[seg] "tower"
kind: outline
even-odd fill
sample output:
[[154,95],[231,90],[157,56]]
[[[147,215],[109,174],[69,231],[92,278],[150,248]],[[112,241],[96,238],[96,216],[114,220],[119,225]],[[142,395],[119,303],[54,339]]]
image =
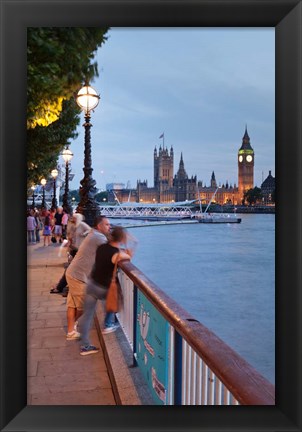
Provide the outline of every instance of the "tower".
[[217,188],[217,184],[214,172],[213,170],[211,178],[210,187],[215,189]]
[[242,140],[242,144],[238,152],[238,185],[239,199],[242,199],[244,192],[254,187],[254,151],[250,143],[250,138],[247,131],[247,126]]
[[180,180],[186,180],[188,177],[186,172],[184,166],[183,156],[181,152],[181,157],[179,165],[179,168],[177,174],[177,178]]
[[179,168],[174,178],[174,182],[173,183],[175,190],[175,199],[177,202],[180,201],[185,201],[185,200],[187,196],[187,190],[188,176],[185,169],[184,165],[183,156],[181,152],[180,162],[179,163]]
[[172,187],[173,183],[173,179],[174,153],[173,148],[171,145],[170,154],[167,148],[160,146],[158,153],[155,146],[154,153],[154,187],[159,189],[162,185],[165,188]]
[[180,164],[179,162],[179,168],[174,178],[173,184],[175,193],[175,201],[182,201],[196,199],[197,176],[189,178],[185,169],[184,165],[183,156],[181,152]]

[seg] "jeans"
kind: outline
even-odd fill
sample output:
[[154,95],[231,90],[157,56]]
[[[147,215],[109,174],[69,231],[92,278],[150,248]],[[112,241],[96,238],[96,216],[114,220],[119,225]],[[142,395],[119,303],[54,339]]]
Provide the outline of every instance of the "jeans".
[[[84,311],[83,315],[79,318],[79,328],[81,335],[81,345],[84,346],[90,345],[89,333],[94,315],[96,306],[97,300],[102,300],[106,298],[107,293],[107,289],[104,287],[95,283],[93,280],[89,279],[88,281],[84,305]],[[110,317],[107,317],[108,314],[106,314],[105,321],[105,327],[106,325],[106,319],[108,324]],[[114,315],[113,313],[109,315]]]
[[33,230],[29,230],[27,231],[28,235],[28,243],[34,243],[35,241],[35,231]]
[[36,240],[34,241],[39,242],[40,242],[40,230],[38,229],[35,230],[35,234]]
[[114,325],[116,320],[115,317],[115,313],[110,312],[106,312],[104,323],[105,323],[105,327],[110,327]]

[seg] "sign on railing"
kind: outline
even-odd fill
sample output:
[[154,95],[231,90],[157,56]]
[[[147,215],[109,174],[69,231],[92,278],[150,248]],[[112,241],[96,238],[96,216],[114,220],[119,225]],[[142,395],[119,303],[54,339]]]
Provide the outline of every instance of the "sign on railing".
[[168,323],[158,311],[142,293],[138,291],[137,300],[137,345],[136,360],[148,385],[154,400],[157,404],[166,404],[166,398],[168,382]]

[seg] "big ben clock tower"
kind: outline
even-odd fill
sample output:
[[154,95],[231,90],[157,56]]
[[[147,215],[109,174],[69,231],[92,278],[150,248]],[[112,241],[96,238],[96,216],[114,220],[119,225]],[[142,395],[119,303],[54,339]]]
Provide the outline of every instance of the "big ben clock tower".
[[238,185],[239,199],[242,199],[244,192],[254,187],[254,151],[250,144],[250,138],[247,131],[247,126],[243,138],[241,147],[238,152]]

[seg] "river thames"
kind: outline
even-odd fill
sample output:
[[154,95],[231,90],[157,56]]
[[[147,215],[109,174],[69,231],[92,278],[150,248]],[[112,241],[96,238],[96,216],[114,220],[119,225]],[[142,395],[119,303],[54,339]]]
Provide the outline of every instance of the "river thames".
[[[261,214],[243,214],[241,224],[189,224],[135,227],[127,229],[138,239],[138,245],[132,261],[143,273],[205,326],[209,328],[244,358],[271,382],[275,384],[275,215]],[[133,225],[133,220],[111,220],[111,224]],[[141,220],[138,225],[145,225]]]

